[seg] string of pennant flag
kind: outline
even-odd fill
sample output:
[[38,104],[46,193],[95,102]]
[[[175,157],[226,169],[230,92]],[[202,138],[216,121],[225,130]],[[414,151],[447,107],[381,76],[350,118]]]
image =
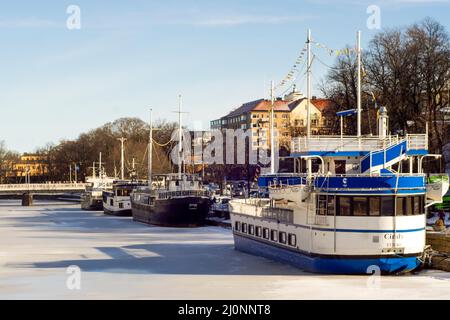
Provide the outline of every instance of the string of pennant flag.
[[[338,57],[344,55],[356,54],[358,49],[354,48],[349,48],[349,47],[342,49],[332,49],[325,45],[315,41],[311,41],[311,43],[313,43],[319,48],[326,50],[330,56],[334,56]],[[363,79],[367,75],[363,64],[361,60],[361,69]]]
[[275,86],[275,90],[279,88],[283,87],[287,84],[286,83],[296,79],[296,73],[300,72],[300,67],[303,65],[305,57],[307,51],[307,47],[306,44],[305,44],[296,60],[294,65],[291,68],[287,74],[280,82],[280,83]]
[[[295,81],[298,75],[296,75],[300,70],[300,68],[303,64],[305,62],[305,58],[307,53],[307,44],[305,44],[296,60],[294,65],[291,68],[285,77],[275,86],[275,90],[283,87],[289,82]],[[318,48],[326,50],[329,56],[334,56],[338,57],[340,56],[349,55],[353,53],[356,54],[358,49],[349,47],[342,49],[333,49],[323,44],[316,41],[311,41],[311,44],[315,45]],[[367,75],[363,64],[361,64],[362,77],[364,78]]]

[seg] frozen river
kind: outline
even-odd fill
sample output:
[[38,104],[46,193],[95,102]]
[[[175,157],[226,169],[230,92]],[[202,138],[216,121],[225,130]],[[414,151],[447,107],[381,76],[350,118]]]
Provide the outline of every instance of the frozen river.
[[0,299],[212,299],[432,299],[450,299],[450,273],[435,271],[426,271],[413,275],[379,277],[369,276],[331,276],[306,273],[292,267],[235,251],[230,231],[219,227],[206,227],[194,229],[180,229],[152,227],[134,222],[129,218],[112,217],[97,213],[80,211],[79,205],[59,203],[37,202],[34,207],[26,208],[21,207],[19,201],[0,200]]

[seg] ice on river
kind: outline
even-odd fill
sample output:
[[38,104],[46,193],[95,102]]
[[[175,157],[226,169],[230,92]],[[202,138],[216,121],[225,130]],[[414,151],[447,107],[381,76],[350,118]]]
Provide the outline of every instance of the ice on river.
[[[182,229],[153,227],[134,222],[131,218],[106,216],[99,212],[87,212],[79,210],[79,205],[54,202],[37,202],[34,207],[21,207],[19,201],[0,200],[0,299],[213,299],[440,299],[450,299],[450,273],[435,271],[426,271],[413,275],[377,277],[373,276],[343,276],[311,274],[277,262],[235,251],[231,231],[218,227],[206,227],[191,229]],[[68,270],[71,265],[77,268]]]

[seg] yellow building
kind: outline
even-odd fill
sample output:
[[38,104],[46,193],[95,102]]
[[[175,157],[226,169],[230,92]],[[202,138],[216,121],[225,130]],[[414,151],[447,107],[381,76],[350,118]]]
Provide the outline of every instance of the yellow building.
[[28,175],[33,178],[41,178],[47,176],[49,171],[48,169],[47,156],[43,155],[25,154],[20,157],[20,161],[11,164],[10,169],[6,174],[6,178],[20,178],[25,177]]

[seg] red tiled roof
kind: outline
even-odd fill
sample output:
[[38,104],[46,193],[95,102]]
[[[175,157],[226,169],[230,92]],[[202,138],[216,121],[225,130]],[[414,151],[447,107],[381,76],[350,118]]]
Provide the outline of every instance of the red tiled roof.
[[[232,117],[236,116],[253,111],[269,111],[271,107],[271,101],[269,100],[260,99],[254,101],[243,104],[243,105],[227,114],[226,117]],[[274,103],[274,111],[283,111],[290,112],[289,102],[282,100],[276,100]]]
[[337,106],[337,105],[334,101],[327,99],[314,99],[310,101],[321,113],[325,111],[329,111],[334,110]]

